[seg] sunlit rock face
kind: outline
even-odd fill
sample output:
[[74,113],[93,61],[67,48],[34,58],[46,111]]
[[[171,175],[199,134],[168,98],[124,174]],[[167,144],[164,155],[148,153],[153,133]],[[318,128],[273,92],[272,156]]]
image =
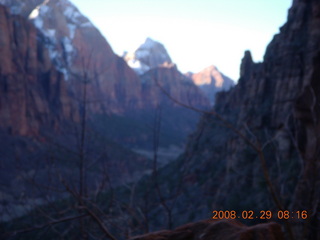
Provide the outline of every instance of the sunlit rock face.
[[38,41],[37,29],[31,23],[26,21],[23,17],[10,14],[5,7],[0,6],[0,27],[2,34],[0,36],[0,73],[0,116],[1,128],[12,134],[38,136],[40,127],[45,125],[50,128],[58,130],[61,119],[73,121],[77,121],[78,117],[77,107],[68,94],[67,87],[62,73],[57,71],[44,44]]
[[208,67],[197,73],[192,73],[190,72],[185,75],[191,78],[195,85],[197,85],[209,99],[211,104],[214,104],[215,100],[215,96],[217,92],[223,91],[227,91],[232,87],[234,86],[234,81],[229,78],[219,71],[215,66],[212,65]]
[[125,53],[123,57],[124,57],[129,66],[133,68],[138,74],[142,74],[149,70],[153,68],[155,68],[164,64],[168,64],[172,63],[171,59],[164,46],[160,43],[151,39],[152,38],[147,38],[145,42],[133,53]]

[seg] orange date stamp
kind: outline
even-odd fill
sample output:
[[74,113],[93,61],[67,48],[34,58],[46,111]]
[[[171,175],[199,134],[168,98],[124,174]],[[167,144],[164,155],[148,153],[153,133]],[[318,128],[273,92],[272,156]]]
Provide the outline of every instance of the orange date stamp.
[[226,219],[267,219],[265,220],[272,219],[286,219],[284,220],[293,219],[306,219],[308,218],[308,214],[306,210],[298,211],[281,210],[274,212],[273,212],[269,210],[261,210],[260,212],[256,212],[251,210],[238,211],[238,212],[233,210],[229,211],[230,210],[221,211],[216,210],[212,211],[213,215],[212,214],[212,219],[221,219],[219,220]]

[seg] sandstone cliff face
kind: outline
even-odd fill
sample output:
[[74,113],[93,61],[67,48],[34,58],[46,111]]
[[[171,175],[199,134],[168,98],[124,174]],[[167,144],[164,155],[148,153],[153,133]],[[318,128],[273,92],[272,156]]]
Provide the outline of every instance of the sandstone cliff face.
[[229,78],[220,72],[218,70],[214,65],[208,67],[197,73],[188,73],[186,74],[194,83],[196,85],[201,89],[208,98],[209,99],[211,104],[214,104],[215,100],[215,96],[217,92],[230,90],[229,89],[234,86],[234,81]]
[[48,52],[44,46],[37,41],[37,31],[32,24],[26,21],[22,17],[10,15],[4,6],[0,6],[0,28],[2,32],[0,36],[0,86],[0,117],[1,127],[11,133],[21,135],[37,135],[39,130],[42,125],[47,125],[54,129],[59,127],[59,121],[63,119],[73,121],[77,121],[77,109],[68,95],[66,86],[63,75],[56,70],[49,57]]

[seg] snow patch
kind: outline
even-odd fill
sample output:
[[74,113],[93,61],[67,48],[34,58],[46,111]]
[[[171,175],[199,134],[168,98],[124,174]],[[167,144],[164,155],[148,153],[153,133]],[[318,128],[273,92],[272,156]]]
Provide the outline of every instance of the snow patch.
[[38,17],[40,12],[39,10],[39,6],[35,8],[30,14],[28,18],[30,19],[34,19]]
[[141,68],[141,62],[138,60],[132,59],[127,62],[130,67],[133,68]]
[[39,17],[38,17],[34,19],[34,23],[35,25],[38,29],[42,29],[43,25],[43,20]]
[[73,18],[72,17],[74,10],[72,7],[68,6],[67,6],[64,12],[64,15],[69,18]]
[[49,48],[49,55],[52,60],[56,58],[58,56],[58,52],[53,48]]
[[127,61],[127,63],[137,74],[141,75],[148,71],[149,70],[151,70],[149,69],[151,68],[146,65],[140,62],[139,60],[135,59],[131,59]]
[[79,22],[78,18],[82,16],[77,10],[74,6],[67,6],[65,9],[64,14],[68,20],[69,19],[71,22],[75,23],[79,23]]
[[54,29],[45,29],[47,30],[43,30],[43,33],[48,37],[52,39],[55,39],[56,30]]
[[[75,6],[73,6],[71,2],[67,0],[59,0],[55,6],[47,5],[50,0],[45,0],[33,10],[29,16],[29,19],[33,21],[34,25],[43,33],[44,37],[44,43],[48,51],[49,56],[51,59],[57,70],[63,73],[65,80],[70,79],[69,75],[68,70],[72,65],[72,61],[75,54],[77,50],[73,45],[73,40],[75,36],[77,28],[82,27],[84,28],[89,27],[94,27],[92,23],[86,18],[82,16],[82,15]],[[47,21],[53,11],[52,6],[53,8],[57,7],[59,11],[61,11],[62,15],[61,17],[65,19],[66,25],[69,31],[61,36],[61,32],[57,29],[48,28]],[[6,0],[0,0],[1,2]]]
[[68,24],[69,32],[69,36],[72,40],[74,38],[76,29],[78,27],[74,24]]
[[65,36],[62,40],[64,47],[65,51],[68,53],[72,52],[73,51],[73,47],[70,39],[66,37]]
[[88,22],[83,23],[79,26],[82,27],[94,27],[92,23],[88,21]]
[[63,73],[65,80],[69,80],[69,73],[67,69],[65,68],[61,68],[57,67],[58,70]]

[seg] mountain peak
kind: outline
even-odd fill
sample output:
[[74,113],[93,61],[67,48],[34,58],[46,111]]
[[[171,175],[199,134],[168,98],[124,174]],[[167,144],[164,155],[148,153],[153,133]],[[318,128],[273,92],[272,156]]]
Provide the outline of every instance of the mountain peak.
[[220,91],[225,90],[225,91],[230,89],[234,85],[234,81],[228,77],[221,73],[215,65],[210,65],[201,71],[197,73],[190,73],[190,72],[186,74],[193,82],[196,85],[201,89],[208,98],[213,105],[215,101],[215,94]]
[[161,66],[165,66],[172,63],[171,59],[165,48],[161,43],[154,40],[148,37],[143,44],[134,51],[134,53],[125,53],[124,58],[127,62],[129,66],[135,70],[138,74],[142,74],[151,69],[154,68]]
[[214,72],[219,71],[217,67],[215,65],[211,65],[202,70],[203,71]]
[[248,77],[250,74],[253,63],[252,56],[251,57],[251,52],[248,50],[246,50],[244,54],[244,56],[241,63],[240,70],[240,77],[243,77],[248,78]]
[[143,48],[150,49],[154,48],[157,44],[162,44],[158,42],[148,37],[147,37],[145,41],[139,48]]
[[[212,84],[216,86],[214,87],[221,88],[225,83],[225,79],[227,79],[228,83],[226,88],[230,88],[233,84],[233,81],[228,81],[230,80],[230,79],[222,74],[215,65],[210,65],[198,73],[192,74],[191,75],[194,82],[197,86],[207,85],[211,85]],[[190,72],[189,75],[190,77]]]

